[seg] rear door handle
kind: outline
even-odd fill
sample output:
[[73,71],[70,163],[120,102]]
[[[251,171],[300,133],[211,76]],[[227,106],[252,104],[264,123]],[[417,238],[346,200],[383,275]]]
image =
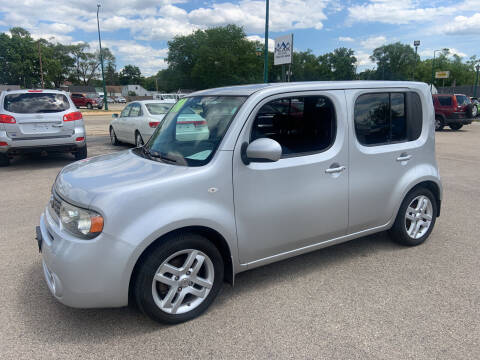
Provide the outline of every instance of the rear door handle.
[[412,157],[412,155],[402,154],[400,156],[396,158],[396,161],[400,161],[399,162],[403,161],[407,161],[411,159]]
[[59,123],[61,124],[52,124],[53,127],[63,127],[63,123]]
[[330,174],[334,173],[338,173],[343,171],[347,168],[344,166],[341,166],[337,167],[331,168],[333,167],[331,167],[325,170],[325,173]]

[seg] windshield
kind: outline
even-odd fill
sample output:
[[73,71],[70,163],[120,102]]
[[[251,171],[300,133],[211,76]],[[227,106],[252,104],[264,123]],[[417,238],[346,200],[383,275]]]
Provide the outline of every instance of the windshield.
[[247,97],[241,96],[200,96],[180,99],[171,109],[143,149],[135,151],[153,159],[179,165],[192,166],[201,166],[207,164],[213,156],[227,130],[230,123]]
[[14,113],[24,114],[39,113],[62,112],[70,108],[70,105],[66,96],[62,94],[48,93],[19,93],[15,94],[10,94],[5,96],[4,105],[5,110]]
[[172,103],[147,103],[146,106],[150,114],[155,115],[159,115],[166,114],[174,104]]

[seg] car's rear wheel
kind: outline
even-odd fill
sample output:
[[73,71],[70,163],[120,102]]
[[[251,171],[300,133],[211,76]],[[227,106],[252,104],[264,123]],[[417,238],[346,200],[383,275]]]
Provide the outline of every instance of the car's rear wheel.
[[88,109],[93,109],[93,107],[91,103],[88,103],[87,106]]
[[454,124],[450,124],[449,126],[451,129],[456,131],[457,130],[461,129],[463,126],[463,124],[460,124],[456,123]]
[[6,154],[0,154],[0,166],[9,166],[10,164],[10,160],[8,155]]
[[110,138],[111,144],[115,146],[119,145],[119,141],[118,140],[115,132],[113,128],[114,127],[110,127]]
[[184,233],[173,236],[154,248],[147,256],[139,266],[134,285],[134,294],[138,307],[151,318],[160,322],[172,324],[179,323],[193,319],[205,311],[211,304],[220,290],[223,283],[224,268],[223,259],[217,248],[207,239],[200,235],[192,233]]
[[141,135],[137,130],[135,133],[135,146],[138,147],[144,146],[144,142],[143,139]]
[[74,154],[76,160],[81,160],[87,158],[87,145],[85,144],[84,146],[77,150]]
[[435,116],[435,130],[437,131],[441,131],[444,127],[444,123],[442,118],[437,116],[436,118]]
[[394,224],[390,232],[393,239],[397,242],[404,245],[411,246],[419,245],[427,239],[434,227],[438,211],[436,199],[430,190],[420,187],[409,193],[405,198],[399,210]]
[[468,104],[467,109],[467,117],[470,118],[475,118],[477,115],[478,110],[476,105],[472,104]]

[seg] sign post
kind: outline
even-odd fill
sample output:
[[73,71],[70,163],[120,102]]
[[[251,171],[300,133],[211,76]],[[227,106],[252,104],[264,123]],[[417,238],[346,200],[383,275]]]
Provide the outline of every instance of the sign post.
[[[290,80],[291,70],[291,66],[293,55],[293,34],[287,34],[289,35],[282,36],[275,39],[274,58],[274,65],[282,65],[282,80],[285,81],[285,76],[288,83]],[[285,70],[285,65],[287,64],[289,65],[288,70],[288,77],[286,77]]]

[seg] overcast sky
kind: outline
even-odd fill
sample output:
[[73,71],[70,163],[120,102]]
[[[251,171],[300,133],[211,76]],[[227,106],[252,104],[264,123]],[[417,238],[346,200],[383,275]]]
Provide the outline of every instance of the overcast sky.
[[[480,0],[431,1],[411,0],[353,0],[343,1],[319,0],[270,0],[270,38],[293,32],[295,50],[311,49],[318,55],[342,46],[354,48],[361,69],[373,67],[368,58],[374,48],[386,43],[398,41],[413,44],[413,40],[421,40],[419,52],[423,59],[431,57],[434,49],[449,48],[453,52],[463,56],[479,55],[480,15]],[[101,13],[102,45],[110,47],[116,57],[118,71],[126,64],[138,65],[144,75],[150,75],[166,67],[167,41],[178,35],[186,35],[195,30],[232,23],[243,27],[250,38],[262,40],[264,36],[265,1],[252,0],[228,1],[190,0],[101,0]],[[21,26],[30,31],[35,38],[41,37],[63,43],[87,42],[96,47],[98,43],[96,17],[97,1],[87,0],[0,0],[0,31],[5,31],[14,26]]]

